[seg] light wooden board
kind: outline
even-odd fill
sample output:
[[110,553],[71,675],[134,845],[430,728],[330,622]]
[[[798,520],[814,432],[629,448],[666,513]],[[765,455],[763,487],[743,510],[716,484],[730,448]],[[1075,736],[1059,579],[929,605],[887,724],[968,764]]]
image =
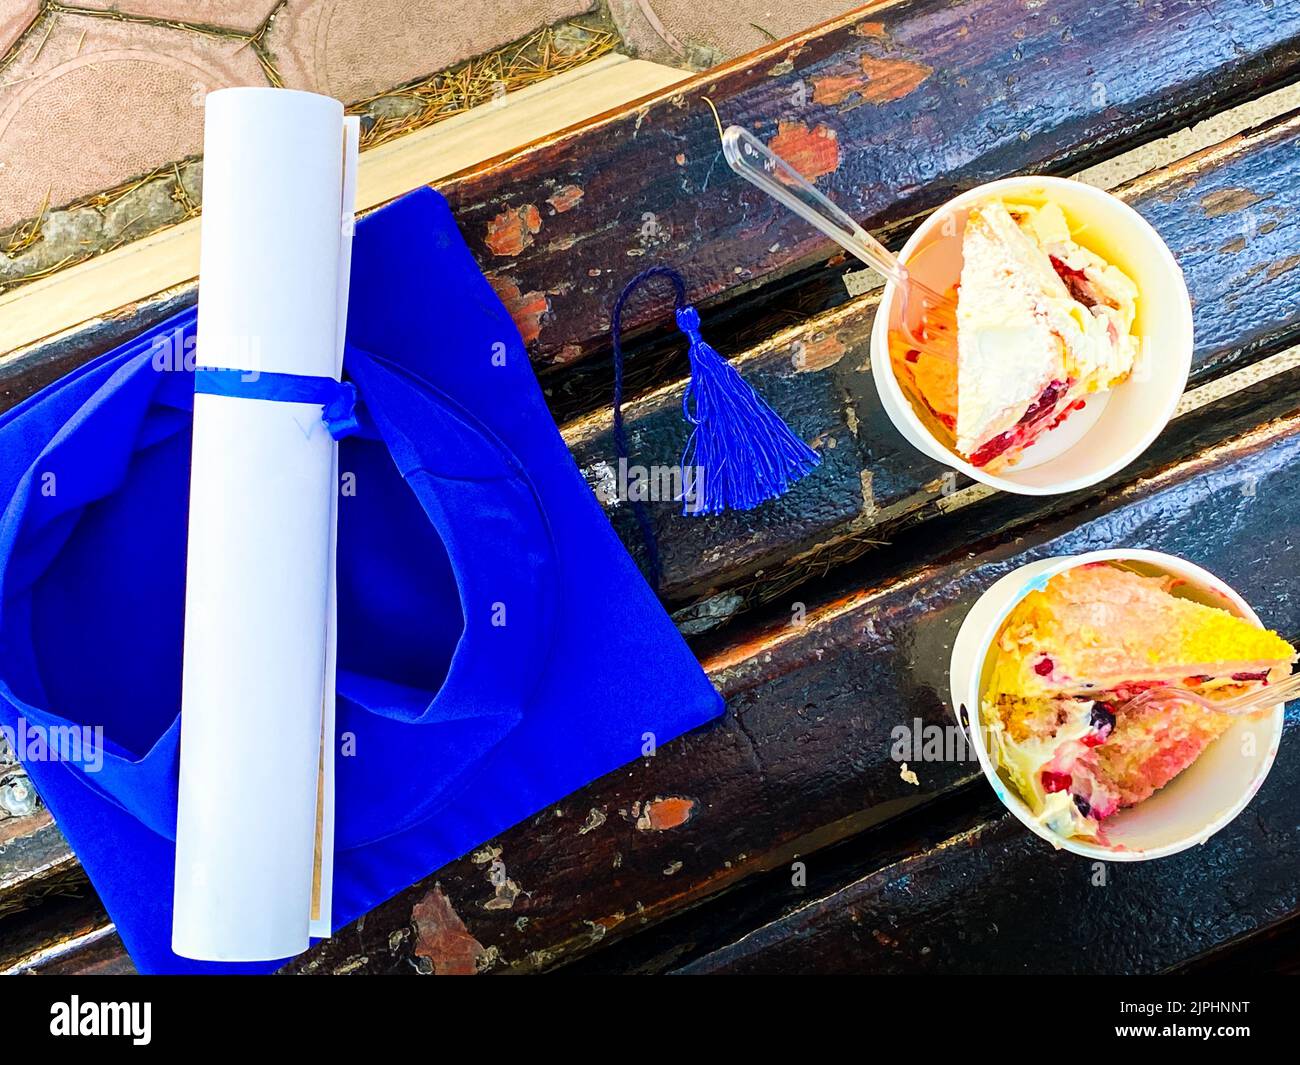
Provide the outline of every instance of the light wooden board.
[[[664,89],[690,76],[688,72],[619,55],[610,55],[370,150],[361,155],[357,211],[367,211],[419,186],[431,184]],[[134,303],[193,281],[198,275],[200,222],[195,218],[2,295],[0,301],[0,358]]]

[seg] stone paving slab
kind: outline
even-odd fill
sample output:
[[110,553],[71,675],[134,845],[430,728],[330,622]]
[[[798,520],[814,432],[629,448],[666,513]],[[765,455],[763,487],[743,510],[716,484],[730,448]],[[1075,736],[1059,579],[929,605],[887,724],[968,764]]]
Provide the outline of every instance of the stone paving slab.
[[174,21],[211,26],[218,26],[250,33],[256,30],[277,5],[278,0],[71,0],[67,6],[118,13],[164,21]]
[[[105,14],[74,14],[56,9],[41,18],[42,0],[0,0],[0,56],[40,17],[40,22],[0,73],[0,230],[36,217],[47,197],[52,207],[107,189],[202,150],[202,94],[224,86],[269,84],[263,64],[267,60],[286,86],[331,94],[349,103],[434,73],[522,38],[542,27],[594,9],[597,0],[491,0],[476,7],[459,0],[251,0],[79,0],[76,6]],[[210,33],[162,25],[175,20],[217,31]],[[248,38],[274,15],[257,47]]]
[[240,41],[94,17],[59,14],[48,34],[31,34],[14,60],[0,74],[0,229],[37,214],[47,193],[53,206],[114,186],[166,163],[201,152],[203,121],[202,100],[207,91],[227,86],[268,84],[256,53]]
[[42,0],[4,0],[0,5],[0,56],[6,54],[28,26],[35,20],[42,7]]
[[630,52],[645,59],[671,65],[703,69],[754,50],[843,14],[866,0],[686,0],[609,0],[610,12]]
[[[22,41],[0,72],[0,231],[36,218],[47,199],[51,209],[117,186],[201,151],[203,94],[219,87],[274,83],[329,94],[352,103],[420,79],[528,37],[540,28],[608,8],[630,52],[673,66],[703,68],[839,14],[851,0],[478,0],[200,0],[74,0],[54,7],[39,0],[0,0],[0,56]],[[154,204],[148,217],[169,218],[171,206]],[[87,245],[101,245],[102,233],[83,235]],[[21,241],[8,250],[25,252],[32,241]],[[166,26],[177,21],[197,28]]]
[[519,39],[544,26],[592,10],[595,0],[491,0],[470,5],[460,0],[293,0],[276,16],[266,36],[266,47],[286,86],[318,92],[352,102],[436,72]]

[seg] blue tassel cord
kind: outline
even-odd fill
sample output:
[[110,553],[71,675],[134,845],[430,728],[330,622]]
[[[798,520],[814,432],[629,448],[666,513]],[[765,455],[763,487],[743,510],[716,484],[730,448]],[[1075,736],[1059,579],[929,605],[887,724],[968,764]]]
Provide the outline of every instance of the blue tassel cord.
[[[629,453],[622,413],[624,356],[621,345],[622,318],[627,299],[642,284],[656,277],[668,280],[674,287],[677,325],[688,339],[691,379],[683,398],[683,414],[692,428],[682,456],[682,479],[692,485],[682,512],[689,515],[715,514],[729,509],[748,510],[777,497],[819,465],[822,457],[797,436],[731,364],[701,337],[699,312],[687,303],[685,282],[677,272],[661,264],[640,272],[627,283],[616,302],[612,316],[614,371],[613,430],[618,457],[627,461]],[[651,586],[659,586],[660,562],[654,529],[644,503],[633,499],[633,509],[649,551]]]
[[800,439],[737,371],[701,337],[699,314],[691,305],[676,310],[677,324],[690,341],[691,380],[683,398],[683,414],[693,428],[682,457],[682,469],[696,471],[695,507],[684,507],[684,514],[711,514],[729,509],[748,510],[785,493],[789,487],[819,465],[821,456]]

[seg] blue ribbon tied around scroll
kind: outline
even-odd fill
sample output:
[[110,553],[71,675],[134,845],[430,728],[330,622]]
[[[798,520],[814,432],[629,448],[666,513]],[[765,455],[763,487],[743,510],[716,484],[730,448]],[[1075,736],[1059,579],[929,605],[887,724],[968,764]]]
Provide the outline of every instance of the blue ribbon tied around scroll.
[[194,376],[195,393],[235,398],[279,402],[313,404],[322,406],[321,420],[336,441],[358,431],[356,387],[349,381],[339,381],[334,378],[214,367],[197,367]]

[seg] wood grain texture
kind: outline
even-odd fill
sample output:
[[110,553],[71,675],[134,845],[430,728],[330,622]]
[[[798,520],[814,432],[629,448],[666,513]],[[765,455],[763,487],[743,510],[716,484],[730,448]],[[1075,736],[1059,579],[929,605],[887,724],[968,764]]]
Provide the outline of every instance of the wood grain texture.
[[[1008,547],[1012,534],[1056,513],[1053,524],[1031,530],[1032,541],[1063,536],[1080,501],[998,499],[962,518],[958,545],[984,526],[995,541],[976,561],[922,563],[939,548],[907,542],[881,552],[869,581],[849,566],[838,584],[809,596],[804,624],[749,625],[708,659],[708,669],[729,698],[729,714],[720,725],[685,737],[645,764],[613,775],[431,877],[292,966],[297,971],[331,971],[352,966],[401,972],[448,964],[440,945],[459,943],[476,968],[543,968],[578,957],[771,868],[878,825],[976,779],[967,763],[924,767],[920,790],[904,783],[886,753],[891,728],[916,716],[931,724],[949,721],[941,695],[947,640],[972,598],[998,573],[1023,557],[1024,547]],[[1074,534],[1093,546],[1114,543],[1141,524],[1146,511],[1162,512],[1171,498],[1162,487],[1172,476],[1211,485],[1223,458],[1187,459],[1233,433],[1232,416],[1248,429],[1271,394],[1294,392],[1292,375],[1180,423],[1166,433],[1146,462],[1147,471],[1170,467],[1110,496],[1093,513],[1121,512]],[[1284,123],[1211,154],[1213,165],[1190,172],[1177,168],[1143,186],[1140,195],[1171,206],[1200,201],[1250,175],[1284,166],[1276,154],[1291,143],[1292,125]],[[1185,244],[1218,248],[1221,212],[1189,212],[1202,237],[1184,227]],[[497,860],[519,892],[500,893],[491,878]],[[1272,322],[1276,313],[1266,306],[1241,312],[1245,323]],[[1267,590],[1237,581],[1261,606],[1270,600]],[[1150,494],[1147,511],[1123,503]],[[1290,203],[1273,192],[1259,203]],[[1160,200],[1175,185],[1185,191]]]
[[[888,753],[891,730],[901,722],[949,723],[942,696],[947,649],[957,623],[984,586],[1027,558],[1117,544],[1171,549],[1216,568],[1286,631],[1296,634],[1293,599],[1277,595],[1282,539],[1295,520],[1246,496],[1246,484],[1295,489],[1285,471],[1300,467],[1295,372],[1179,420],[1129,478],[1065,500],[993,500],[901,530],[939,495],[933,472],[887,429],[867,439],[875,388],[854,362],[869,323],[870,298],[752,348],[742,363],[766,375],[803,343],[804,369],[760,381],[776,405],[824,447],[832,480],[813,498],[775,504],[750,529],[718,527],[697,541],[674,541],[671,595],[686,599],[762,579],[769,601],[718,639],[706,637],[707,668],[729,699],[726,717],[591,785],[426,878],[290,966],[296,972],[484,972],[545,970],[592,954],[663,921],[844,840],[871,837],[979,785],[976,770],[964,761],[922,765],[919,788],[904,782]],[[543,142],[454,182],[447,190],[476,253],[522,318],[538,362],[562,369],[599,351],[607,309],[622,278],[660,254],[682,259],[702,294],[734,309],[752,288],[800,287],[800,270],[827,253],[792,220],[718,170],[714,121],[694,96],[707,91],[724,115],[776,139],[882,233],[891,234],[959,189],[1013,170],[1068,171],[1300,72],[1300,11],[1251,0],[1089,0],[1034,6],[1003,0],[905,0],[838,21],[636,109]],[[1198,289],[1198,374],[1213,377],[1295,337],[1294,125],[1283,123],[1133,186],[1128,193],[1169,235]],[[41,972],[129,966],[102,915],[41,909],[22,939],[17,967]],[[86,334],[0,367],[1,408],[30,393],[164,309],[153,300]],[[882,536],[899,540],[854,560],[825,556],[826,575],[801,569],[797,604],[776,571],[820,546]],[[1283,891],[1274,910],[1262,896],[1248,899],[1258,928],[1295,909]],[[1187,953],[1237,934],[1222,920],[1203,936],[1182,936]],[[654,455],[670,431],[646,421],[638,445]],[[584,466],[604,456],[590,433]],[[672,159],[677,171],[644,163]],[[660,229],[642,231],[647,211]]]
[[1052,848],[1007,814],[861,878],[828,895],[796,904],[789,914],[675,970],[684,973],[970,973],[974,974],[1155,973],[1177,968],[1192,957],[1268,930],[1300,916],[1300,838],[1294,797],[1300,785],[1300,703],[1292,703],[1277,763],[1247,812],[1201,847],[1152,863],[1099,863]]
[[49,974],[127,974],[135,971],[112,926],[95,896],[83,894],[52,897],[23,924],[7,929],[0,941],[0,976],[34,973]]
[[[978,780],[978,767],[965,760],[917,765],[920,787],[905,783],[890,750],[898,724],[951,725],[945,693],[948,652],[959,622],[978,595],[1003,573],[1034,558],[1118,545],[1166,549],[1210,567],[1239,589],[1272,626],[1300,635],[1300,602],[1275,591],[1294,571],[1287,545],[1300,508],[1300,429],[1295,372],[1246,396],[1234,396],[1166,434],[1160,446],[1166,463],[1132,484],[1117,486],[1090,507],[1044,521],[1039,501],[1017,501],[951,527],[934,560],[893,573],[888,565],[868,584],[847,583],[810,606],[803,624],[773,623],[705,663],[729,701],[726,717],[661,749],[658,756],[609,775],[416,885],[291,965],[291,971],[324,971],[359,965],[368,971],[401,971],[422,966],[416,909],[435,886],[481,949],[485,970],[537,970],[577,958],[761,874],[881,824]],[[496,884],[504,877],[519,890],[505,905],[491,873],[497,861]],[[1256,426],[1258,408],[1271,406],[1280,416]],[[663,828],[657,814],[667,802],[675,813]],[[1221,433],[1232,442],[1212,445]]]
[[[444,187],[471,247],[506,299],[541,365],[570,364],[606,347],[610,307],[626,278],[655,260],[671,261],[690,280],[694,300],[724,301],[827,257],[832,247],[807,225],[729,172],[721,158],[715,121],[701,97],[710,97],[724,122],[744,125],[820,177],[818,184],[867,227],[888,235],[963,189],[1015,171],[1067,173],[1300,71],[1300,8],[1245,0],[1062,0],[1043,5],[1014,0],[900,0],[850,14],[667,91],[629,113],[612,115],[452,181]],[[537,209],[539,226],[522,241],[501,240],[512,219]],[[628,319],[628,329],[664,320],[665,303],[645,300]],[[567,187],[584,191],[580,206],[562,213],[546,205],[548,197]]]
[[121,309],[114,315],[88,323],[76,330],[31,349],[0,360],[0,412],[7,410],[78,367],[138,335],[171,315],[194,305],[194,294],[191,290],[178,293],[168,292]]
[[[683,516],[672,502],[649,503],[663,565],[662,597],[677,605],[708,595],[719,608],[690,622],[696,629],[725,619],[752,601],[789,592],[801,577],[825,569],[825,556],[839,559],[899,534],[901,528],[934,514],[942,498],[967,482],[904,442],[882,408],[871,375],[869,343],[878,294],[870,294],[780,333],[734,358],[733,363],[822,455],[823,465],[779,500],[755,511],[697,518]],[[1159,230],[1182,266],[1192,298],[1196,339],[1192,385],[1238,367],[1300,335],[1300,118],[1291,115],[1136,181],[1118,192]],[[679,413],[685,382],[678,380],[624,409],[634,464],[672,466],[678,463],[688,429]],[[569,425],[564,434],[581,468],[597,492],[617,475],[609,416],[602,412]],[[629,506],[615,501],[605,508],[628,549],[644,563],[644,543]]]
[[[1055,0],[1049,8],[1016,0],[898,0],[846,16],[654,96],[639,108],[609,113],[488,161],[443,185],[472,249],[513,313],[540,366],[563,365],[608,348],[608,313],[622,281],[654,258],[667,258],[688,272],[697,300],[730,301],[825,259],[832,249],[801,222],[729,173],[719,156],[716,125],[701,97],[713,99],[726,121],[746,124],[816,169],[834,141],[836,164],[821,184],[863,221],[887,237],[963,188],[1016,171],[1069,172],[1220,107],[1260,93],[1300,71],[1300,9],[1256,0]],[[663,304],[647,300],[629,317],[629,328],[664,321]],[[160,303],[147,295],[108,316],[128,321]],[[5,370],[15,397],[31,381]],[[513,232],[518,218],[536,219],[537,228]],[[28,289],[9,296],[17,313]],[[25,363],[41,362],[39,345]],[[58,274],[37,286],[63,284]]]
[[40,808],[30,815],[0,819],[0,917],[33,904],[46,895],[69,883],[84,883],[84,875],[48,810]]
[[[587,956],[663,919],[677,917],[733,888],[853,837],[867,837],[981,784],[975,763],[961,759],[913,762],[920,785],[905,783],[892,748],[899,725],[948,726],[954,722],[944,695],[950,642],[965,611],[998,576],[1032,559],[1120,545],[1170,550],[1216,571],[1258,607],[1267,624],[1300,636],[1300,601],[1286,592],[1295,575],[1291,541],[1300,518],[1300,371],[1292,370],[1181,419],[1162,437],[1147,476],[1114,485],[1092,505],[1053,516],[1052,503],[1025,498],[976,509],[907,550],[908,564],[885,558],[874,571],[845,571],[797,624],[769,622],[705,662],[728,701],[728,715],[567,798],[402,892],[288,966],[298,972],[537,971]],[[1138,937],[1116,964],[1150,968],[1173,963],[1294,913],[1295,901],[1269,878],[1244,879],[1244,870],[1300,848],[1295,816],[1252,808],[1230,835],[1226,858],[1249,888],[1248,905],[1219,905],[1217,922],[1184,924],[1185,909],[1170,909],[1156,935]],[[1033,837],[1007,831],[984,873],[1032,886],[1052,852]],[[81,943],[21,964],[33,971],[77,969]],[[778,900],[795,906],[808,900],[783,873],[767,876]],[[954,965],[978,966],[981,946],[958,941],[947,946]],[[90,957],[96,965],[126,965],[97,935]],[[1220,882],[1205,882],[1192,902],[1223,890]],[[1040,936],[1055,935],[1054,927],[1028,921]],[[855,954],[841,958],[845,967],[868,964]],[[1283,777],[1283,804],[1295,794]],[[1107,899],[1142,899],[1143,890]],[[1174,869],[1181,858],[1148,866]]]

